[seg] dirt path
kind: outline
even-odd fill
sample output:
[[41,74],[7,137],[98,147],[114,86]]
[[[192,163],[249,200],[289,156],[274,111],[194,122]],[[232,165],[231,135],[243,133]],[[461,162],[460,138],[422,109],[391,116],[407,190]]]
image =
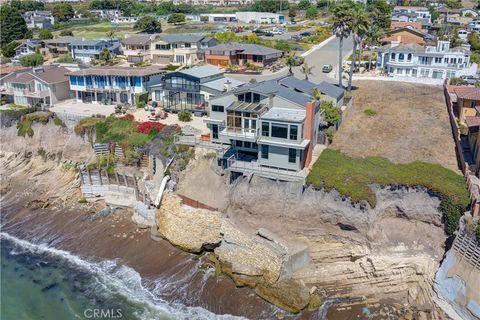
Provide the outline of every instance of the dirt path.
[[[456,159],[455,148],[445,104],[442,87],[397,82],[362,81],[354,84],[359,87],[353,92],[354,100],[353,107],[348,110],[342,126],[335,136],[332,147],[341,150],[349,155],[358,157],[373,156],[383,156],[397,163],[407,163],[417,160],[440,164],[448,168],[459,172]],[[368,115],[365,110],[373,111]]]

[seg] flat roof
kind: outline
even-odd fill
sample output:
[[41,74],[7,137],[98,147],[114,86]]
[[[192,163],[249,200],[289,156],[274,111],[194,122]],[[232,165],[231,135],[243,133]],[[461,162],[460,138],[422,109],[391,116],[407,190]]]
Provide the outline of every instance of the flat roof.
[[177,72],[184,74],[192,76],[192,77],[201,78],[219,74],[223,74],[222,70],[215,66],[209,65],[203,65],[205,66],[196,67],[179,71]]
[[96,67],[83,69],[73,72],[67,73],[67,75],[80,76],[94,75],[117,76],[144,76],[156,74],[165,72],[164,68],[157,66],[151,66],[147,67],[140,68],[124,67]]
[[266,104],[259,103],[245,102],[237,101],[227,107],[227,111],[237,111],[244,112],[259,113],[263,111],[267,108]]
[[274,107],[268,111],[263,115],[262,114],[262,119],[271,120],[283,121],[290,122],[303,122],[306,116],[306,114],[305,110],[295,109],[290,109],[284,108]]

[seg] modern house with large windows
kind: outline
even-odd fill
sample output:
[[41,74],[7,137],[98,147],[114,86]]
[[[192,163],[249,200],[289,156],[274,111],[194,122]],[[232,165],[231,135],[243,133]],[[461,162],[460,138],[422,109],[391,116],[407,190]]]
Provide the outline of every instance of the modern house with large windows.
[[184,65],[191,66],[197,63],[201,60],[203,60],[203,51],[208,48],[216,44],[216,39],[211,37],[194,35],[177,35],[173,34],[171,35],[165,35],[158,38],[151,43],[151,61],[155,64],[166,65],[170,64],[177,65]]
[[25,106],[33,106],[37,104],[41,104],[47,106],[51,106],[61,100],[67,99],[70,95],[70,91],[68,79],[65,75],[68,71],[66,68],[52,65],[50,66],[45,66],[15,71],[1,79],[1,85],[0,94],[6,101]]
[[148,92],[153,85],[161,83],[164,72],[160,67],[151,66],[146,68],[112,67],[96,67],[84,69],[68,73],[70,87],[73,92],[75,97],[79,102],[112,105],[120,103],[133,105],[135,102],[135,95]]
[[245,84],[241,81],[225,77],[223,71],[216,67],[208,65],[192,68],[166,74],[162,82],[151,87],[153,100],[158,102],[165,110],[175,112],[183,110],[187,110],[196,113],[206,114],[208,110],[208,103],[211,98],[233,88]]
[[311,163],[313,147],[317,144],[317,139],[321,116],[320,103],[310,95],[281,84],[281,78],[243,86],[211,99],[209,117],[206,122],[210,129],[211,142],[232,146],[222,155],[222,160],[227,170],[245,175],[254,174],[270,178],[291,181],[303,181],[307,173],[305,169]]
[[70,49],[72,58],[77,59],[85,63],[90,63],[94,59],[98,59],[100,54],[103,49],[108,49],[111,55],[114,56],[120,52],[120,44],[118,41],[96,40],[90,40],[80,39],[82,40],[72,41],[70,45]]
[[377,67],[382,68],[391,77],[423,78],[440,79],[459,77],[465,75],[475,75],[477,70],[477,65],[470,62],[471,51],[470,46],[465,44],[454,48],[450,48],[450,41],[437,41],[436,46],[422,46],[415,43],[410,43],[404,45],[394,41],[390,44],[379,48],[378,53]]
[[126,57],[128,62],[134,63],[143,62],[151,60],[151,50],[152,42],[159,36],[155,34],[152,35],[148,34],[138,34],[140,35],[129,36],[121,41],[122,47],[122,54]]

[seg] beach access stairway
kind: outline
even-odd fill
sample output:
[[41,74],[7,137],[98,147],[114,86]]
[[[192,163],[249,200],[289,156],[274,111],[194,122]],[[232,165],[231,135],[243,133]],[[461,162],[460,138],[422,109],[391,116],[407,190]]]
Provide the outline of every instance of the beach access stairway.
[[84,196],[90,198],[103,197],[108,205],[120,207],[129,207],[134,208],[136,213],[149,222],[154,222],[156,209],[151,200],[145,192],[139,191],[135,176],[131,176],[116,173],[110,174],[105,170],[83,170],[80,172],[81,186],[81,190]]

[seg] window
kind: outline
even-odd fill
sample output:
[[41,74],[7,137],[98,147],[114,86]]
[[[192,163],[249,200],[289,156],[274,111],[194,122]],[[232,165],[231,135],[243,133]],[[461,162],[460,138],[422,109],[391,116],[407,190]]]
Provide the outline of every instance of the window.
[[298,126],[296,125],[291,125],[290,128],[290,140],[297,140],[298,136]]
[[238,147],[243,147],[243,145],[241,140],[236,140],[235,146],[236,145]]
[[272,137],[281,138],[287,139],[288,135],[288,125],[284,124],[272,123],[272,134],[271,132]]
[[396,55],[395,53],[391,53],[391,60],[394,61],[395,61]]
[[449,59],[448,58],[444,58],[444,63],[448,63],[449,61]]
[[296,158],[297,150],[292,148],[289,148],[288,161],[290,163],[296,163]]
[[440,57],[435,57],[435,63],[441,63],[442,62],[442,58]]
[[218,105],[212,105],[212,111],[215,112],[224,112],[224,106]]
[[191,43],[185,43],[185,48],[190,48],[191,47]]
[[399,54],[399,60],[398,58],[399,62],[403,62],[404,60],[404,54],[402,53]]
[[268,145],[261,145],[261,158],[264,159],[268,159],[269,147]]
[[247,148],[251,148],[251,142],[245,141],[244,143],[244,147]]
[[410,52],[407,57],[407,61],[411,61],[412,59],[412,55]]
[[264,136],[268,137],[269,135],[269,122],[262,122],[262,136]]

